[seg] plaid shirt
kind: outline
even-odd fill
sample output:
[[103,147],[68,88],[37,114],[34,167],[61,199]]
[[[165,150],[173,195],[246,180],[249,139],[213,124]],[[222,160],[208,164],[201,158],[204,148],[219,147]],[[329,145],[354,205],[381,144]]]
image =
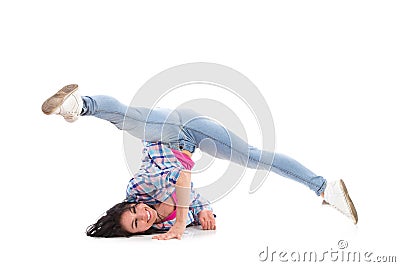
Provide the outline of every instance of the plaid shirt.
[[[180,174],[180,171],[185,169],[170,148],[160,142],[151,142],[143,141],[144,145],[140,168],[129,182],[126,192],[126,201],[138,203],[143,203],[153,205],[163,202],[169,198],[175,190],[175,185]],[[191,193],[190,197],[191,201],[188,214],[186,221],[186,225],[194,225],[199,224],[198,214],[202,209],[212,210],[210,203],[193,190],[193,183],[191,183]],[[154,224],[153,228],[163,230],[167,230],[175,224],[175,218],[158,224]]]

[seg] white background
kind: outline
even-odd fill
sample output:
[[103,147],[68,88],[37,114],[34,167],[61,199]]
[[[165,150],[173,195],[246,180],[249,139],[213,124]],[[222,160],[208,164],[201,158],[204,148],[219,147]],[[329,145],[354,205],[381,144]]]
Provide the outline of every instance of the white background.
[[[397,1],[117,1],[37,1],[1,1],[0,8],[1,145],[0,224],[1,266],[138,266],[214,266],[218,264],[266,265],[271,263],[259,261],[259,253],[266,249],[281,251],[336,251],[339,239],[348,241],[348,251],[370,251],[377,255],[396,255],[399,235],[398,200],[399,100],[395,92],[399,90],[400,52],[400,7]],[[124,160],[122,134],[110,124],[93,118],[83,118],[70,125],[60,117],[43,115],[40,109],[42,102],[65,84],[78,83],[83,95],[110,94],[127,104],[140,86],[157,73],[175,65],[198,61],[219,63],[238,70],[254,82],[267,100],[275,121],[278,152],[289,155],[329,180],[344,178],[359,213],[359,225],[355,226],[334,209],[320,206],[321,199],[304,186],[272,173],[256,194],[247,194],[252,177],[250,171],[228,196],[214,204],[218,229],[214,232],[190,231],[182,240],[158,241],[140,237],[125,239],[93,239],[85,236],[85,228],[116,202],[121,201],[130,175]]]

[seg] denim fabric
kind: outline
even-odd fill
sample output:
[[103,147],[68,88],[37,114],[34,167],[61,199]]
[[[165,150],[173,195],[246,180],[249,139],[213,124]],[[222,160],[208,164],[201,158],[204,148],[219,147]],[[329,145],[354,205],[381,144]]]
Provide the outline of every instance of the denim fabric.
[[164,108],[156,108],[152,110],[144,107],[129,107],[121,103],[113,97],[102,95],[97,96],[83,96],[82,98],[84,103],[81,115],[91,115],[101,119],[109,121],[119,129],[126,131],[133,136],[149,142],[156,142],[160,141],[173,149],[193,152],[198,148],[201,141],[208,138],[214,141],[214,146],[202,146],[202,151],[212,155],[216,152],[215,157],[222,159],[226,159],[249,168],[258,169],[271,169],[271,171],[284,177],[292,179],[305,185],[315,192],[318,196],[323,192],[326,186],[326,181],[322,176],[318,176],[295,160],[285,155],[277,153],[272,156],[272,152],[259,149],[250,145],[228,129],[227,129],[210,119],[189,109],[180,109],[172,110]]

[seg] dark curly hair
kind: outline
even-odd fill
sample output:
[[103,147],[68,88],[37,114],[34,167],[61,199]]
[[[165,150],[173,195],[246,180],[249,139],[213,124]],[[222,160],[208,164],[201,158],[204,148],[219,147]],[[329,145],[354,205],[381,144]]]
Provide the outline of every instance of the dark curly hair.
[[99,218],[97,222],[87,227],[86,232],[87,236],[94,237],[102,237],[106,238],[117,237],[129,237],[140,234],[141,235],[152,234],[166,231],[162,231],[152,228],[150,228],[144,232],[136,233],[131,233],[123,229],[120,223],[120,220],[122,213],[129,209],[131,204],[135,204],[127,201],[122,202],[117,204],[108,210],[107,210],[105,214]]

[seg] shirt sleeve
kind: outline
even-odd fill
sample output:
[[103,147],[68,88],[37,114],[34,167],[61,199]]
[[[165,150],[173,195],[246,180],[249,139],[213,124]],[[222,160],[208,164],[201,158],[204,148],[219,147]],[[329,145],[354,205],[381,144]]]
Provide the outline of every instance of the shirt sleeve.
[[177,166],[173,166],[166,170],[168,173],[165,180],[167,181],[165,182],[170,182],[175,185],[176,184],[178,179],[180,175],[181,170],[185,169],[184,168]]
[[[213,212],[213,210],[211,206],[209,201],[204,198],[198,193],[193,190],[192,191],[192,199],[193,199],[189,209],[192,213],[196,224],[200,224],[199,223],[198,213],[203,210],[209,210]],[[215,218],[215,213],[214,216]]]

